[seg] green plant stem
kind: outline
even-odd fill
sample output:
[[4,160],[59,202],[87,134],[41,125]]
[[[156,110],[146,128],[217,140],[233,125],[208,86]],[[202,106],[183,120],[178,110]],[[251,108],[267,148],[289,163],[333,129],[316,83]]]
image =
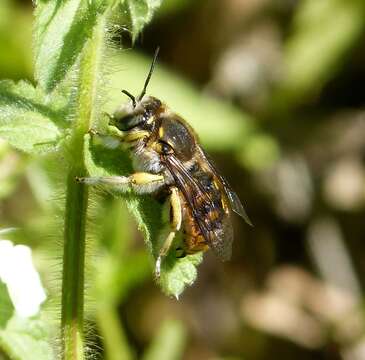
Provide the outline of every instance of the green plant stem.
[[62,301],[62,329],[63,349],[64,359],[84,359],[83,350],[84,346],[83,331],[84,289],[85,238],[85,229],[88,198],[88,190],[84,185],[80,185],[75,182],[75,176],[81,176],[85,173],[82,168],[71,169],[68,175],[67,184],[66,211],[65,222],[64,245],[63,270]]
[[186,342],[186,330],[181,322],[177,320],[171,319],[166,319],[158,331],[149,347],[146,352],[142,358],[144,360],[163,360],[182,359],[185,346]]
[[87,175],[84,158],[84,139],[90,127],[98,117],[99,113],[98,98],[98,90],[101,77],[101,59],[104,43],[105,17],[101,16],[93,31],[92,35],[86,44],[82,53],[79,66],[78,91],[78,97],[76,102],[75,115],[76,115],[71,137],[66,149],[69,170],[67,176],[67,182],[65,216],[64,242],[61,322],[62,344],[62,355],[64,360],[81,360],[85,358],[84,348],[84,283],[86,222],[88,201],[88,190],[86,186],[76,182],[74,178]]
[[97,316],[99,328],[102,336],[107,360],[132,360],[135,358],[129,345],[122,325],[119,321],[118,317],[118,313],[116,309],[112,303],[103,305],[98,309]]

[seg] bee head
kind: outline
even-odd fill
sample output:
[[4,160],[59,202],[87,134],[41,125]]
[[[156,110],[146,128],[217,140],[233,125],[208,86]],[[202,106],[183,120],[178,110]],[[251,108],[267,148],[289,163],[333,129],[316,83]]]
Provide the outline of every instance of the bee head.
[[147,87],[151,78],[157,58],[159,50],[159,46],[155,52],[153,60],[147,77],[145,81],[143,89],[140,95],[136,97],[126,90],[122,90],[123,93],[129,97],[132,101],[120,107],[114,114],[110,124],[115,126],[122,131],[128,131],[138,127],[138,128],[143,129],[145,125],[149,123],[149,119],[157,112],[161,105],[161,101],[151,96],[145,96]]
[[111,121],[111,125],[116,126],[119,130],[124,131],[129,131],[137,128],[141,130],[148,130],[149,121],[155,114],[161,106],[161,101],[154,97],[150,96],[144,96],[135,106],[130,103],[128,103],[119,108],[114,114]]

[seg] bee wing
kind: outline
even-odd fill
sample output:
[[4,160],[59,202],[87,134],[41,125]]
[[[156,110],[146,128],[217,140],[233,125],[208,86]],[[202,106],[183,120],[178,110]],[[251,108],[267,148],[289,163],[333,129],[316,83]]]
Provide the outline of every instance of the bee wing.
[[[230,188],[225,185],[224,185],[225,191],[229,200],[231,207],[233,211],[244,219],[246,223],[250,225],[250,226],[254,226],[250,219],[241,202],[237,194]],[[219,177],[223,184],[225,183],[222,182],[226,180],[220,176]]]
[[166,165],[173,177],[178,187],[182,193],[205,240],[217,257],[224,261],[229,260],[231,256],[231,251],[233,239],[233,229],[230,220],[229,213],[227,213],[222,218],[219,223],[209,216],[209,211],[222,211],[208,193],[197,180],[193,177],[179,160],[173,155],[169,155],[165,160]]
[[220,181],[229,201],[232,210],[237,214],[243,218],[248,225],[253,226],[253,225],[238,196],[232,189],[227,180],[219,173],[214,164],[207,154],[200,148],[203,157],[205,158],[206,162],[210,169]]
[[221,228],[217,229],[214,233],[210,240],[211,242],[211,247],[214,253],[217,257],[223,261],[227,261],[231,258],[232,250],[232,245],[234,236],[233,232],[233,228],[229,214],[227,214],[222,220]]

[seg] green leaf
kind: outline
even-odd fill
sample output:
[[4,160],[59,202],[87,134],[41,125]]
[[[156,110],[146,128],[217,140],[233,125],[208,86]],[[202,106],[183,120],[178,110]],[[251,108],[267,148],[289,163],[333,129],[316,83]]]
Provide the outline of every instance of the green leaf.
[[6,325],[8,321],[12,316],[14,312],[14,308],[8,292],[7,286],[0,279],[0,330],[6,327]]
[[0,163],[7,164],[7,175],[0,178],[0,200],[8,197],[15,192],[18,187],[19,183],[23,177],[24,171],[24,166],[27,162],[26,157],[14,157],[14,149],[4,140],[0,139]]
[[29,78],[32,76],[32,49],[31,44],[32,36],[29,30],[32,25],[32,14],[28,11],[24,11],[24,8],[17,2],[10,0],[0,0],[0,78],[7,78],[18,79],[26,77]]
[[200,264],[203,258],[203,254],[199,253],[192,255],[188,255],[183,258],[176,258],[175,252],[171,251],[167,257],[166,257],[162,263],[161,272],[161,276],[158,282],[162,289],[165,294],[174,296],[178,299],[186,287],[192,285],[195,281],[197,277],[197,271],[196,267]]
[[162,0],[121,0],[122,14],[124,14],[123,19],[128,24],[132,34],[133,41],[135,41],[138,36],[142,30],[152,19],[154,12],[158,9],[161,4]]
[[16,84],[10,81],[0,81],[0,137],[6,140],[13,146],[28,153],[43,153],[56,150],[61,134],[61,130],[65,125],[66,121],[61,110],[59,108],[60,102],[54,97],[52,99],[46,97],[41,90],[34,88],[31,84],[24,82],[20,82]]
[[0,346],[13,360],[51,360],[55,359],[55,355],[49,341],[51,340],[50,328],[46,326],[45,322],[37,318],[22,318],[15,316],[9,320],[5,329],[0,329]]
[[98,15],[104,11],[106,1],[100,0],[88,1],[90,0],[53,0],[55,1],[38,2],[37,7],[35,12],[36,18],[34,29],[35,48],[35,76],[40,86],[48,92],[53,90],[62,80],[64,80],[78,59],[87,41],[92,35],[93,29],[97,22]]

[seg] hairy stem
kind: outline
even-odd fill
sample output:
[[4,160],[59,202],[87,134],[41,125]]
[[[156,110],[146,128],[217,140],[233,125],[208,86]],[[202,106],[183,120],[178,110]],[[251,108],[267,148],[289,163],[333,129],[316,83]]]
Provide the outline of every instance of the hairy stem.
[[64,243],[63,274],[62,293],[62,329],[63,349],[64,359],[83,359],[83,325],[84,295],[84,269],[85,247],[85,231],[86,215],[88,199],[88,192],[86,187],[81,185],[75,184],[75,176],[79,176],[84,173],[84,169],[80,168],[76,168],[69,171],[67,182],[67,190]]
[[98,21],[89,40],[85,45],[80,61],[78,85],[78,94],[76,104],[76,118],[67,150],[69,168],[67,176],[67,183],[65,217],[63,266],[62,301],[61,331],[62,335],[62,352],[64,360],[80,360],[85,358],[84,351],[84,278],[85,256],[85,233],[88,199],[88,190],[86,186],[76,182],[75,177],[86,176],[86,169],[84,159],[84,138],[90,127],[98,117],[98,90],[101,77],[101,58],[104,46],[105,24],[105,17],[101,16]]

